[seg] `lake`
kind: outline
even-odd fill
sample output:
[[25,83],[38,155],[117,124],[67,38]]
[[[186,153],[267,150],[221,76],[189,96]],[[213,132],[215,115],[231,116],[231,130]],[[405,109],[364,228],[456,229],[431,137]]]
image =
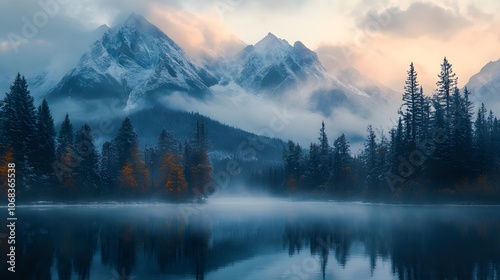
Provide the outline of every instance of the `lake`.
[[[16,274],[6,274],[6,263],[2,262],[2,279],[196,279],[255,279],[259,280],[294,279],[500,279],[500,207],[491,206],[405,206],[328,202],[295,202],[265,199],[227,199],[212,199],[206,204],[122,204],[63,206],[39,206],[21,207],[17,209]],[[1,242],[2,253],[7,251],[6,242]]]

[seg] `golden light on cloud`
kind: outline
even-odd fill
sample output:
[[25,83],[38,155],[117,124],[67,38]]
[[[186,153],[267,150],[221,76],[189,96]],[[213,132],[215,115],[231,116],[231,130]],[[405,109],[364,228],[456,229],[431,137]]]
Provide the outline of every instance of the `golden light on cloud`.
[[[333,42],[327,42],[320,46],[317,51],[326,68],[335,72],[335,68],[352,66],[371,79],[386,85],[399,93],[402,92],[409,64],[413,62],[419,75],[419,80],[427,94],[432,94],[443,59],[445,55],[453,65],[454,70],[459,78],[459,87],[465,86],[471,76],[477,73],[487,62],[497,60],[500,56],[500,32],[498,28],[500,24],[500,19],[496,19],[492,14],[488,14],[469,4],[467,12],[459,13],[460,9],[445,8],[429,3],[415,3],[404,9],[396,8],[389,8],[380,12],[372,12],[380,19],[387,15],[387,11],[392,12],[385,22],[372,20],[373,16],[368,14],[359,18],[357,34],[362,34],[354,39],[352,43],[343,45]],[[483,16],[476,21],[471,18],[471,14]],[[370,23],[376,23],[378,28],[368,29]],[[453,24],[443,20],[443,17],[460,24]],[[433,14],[436,16],[421,18],[426,14]],[[426,19],[428,22],[418,22]]]
[[[496,28],[500,23],[491,9],[486,11],[478,6],[468,2],[460,1],[454,4],[445,1],[431,2],[399,2],[386,5],[363,5],[360,1],[346,5],[322,0],[315,4],[294,2],[288,6],[286,13],[279,11],[272,13],[262,10],[262,3],[258,1],[231,6],[222,16],[215,12],[213,5],[206,6],[202,9],[183,9],[156,3],[150,6],[148,18],[182,47],[192,58],[232,54],[242,49],[245,44],[254,44],[270,31],[293,44],[296,39],[302,41],[305,45],[318,53],[326,68],[335,72],[347,64],[354,67],[364,75],[389,87],[398,92],[402,90],[409,63],[413,61],[426,94],[430,94],[434,88],[442,60],[445,55],[453,65],[461,87],[489,61],[500,58],[500,31]],[[380,25],[378,29],[366,30],[367,25],[374,19]],[[346,45],[352,46],[342,50],[349,53],[349,62],[340,56],[345,56],[339,49]],[[392,13],[389,21],[385,23],[384,10]],[[372,11],[370,7],[383,8]]]
[[244,47],[243,42],[235,36],[227,26],[223,24],[215,18],[202,15],[196,15],[183,10],[173,8],[158,4],[151,7],[148,17],[150,21],[164,31],[170,37],[182,47],[184,51],[194,59],[207,56],[211,57],[219,55],[233,55]]
[[454,70],[459,78],[459,87],[465,86],[471,76],[478,72],[487,62],[498,59],[500,47],[500,42],[497,34],[488,28],[475,27],[466,29],[456,34],[447,40],[441,40],[424,36],[419,38],[406,38],[382,35],[370,38],[370,43],[358,51],[353,57],[353,66],[368,76],[388,86],[397,91],[401,91],[404,86],[404,81],[410,62],[414,62],[421,83],[428,94],[434,89],[442,60],[446,56],[453,65]]

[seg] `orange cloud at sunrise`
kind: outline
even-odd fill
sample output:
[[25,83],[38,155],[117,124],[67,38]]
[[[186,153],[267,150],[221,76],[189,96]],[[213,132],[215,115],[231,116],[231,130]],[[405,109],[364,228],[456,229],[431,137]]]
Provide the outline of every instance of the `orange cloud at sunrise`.
[[[423,2],[409,1],[389,2],[384,5],[360,0],[348,4],[321,0],[312,2],[283,0],[278,7],[268,6],[262,1],[233,1],[224,5],[214,3],[194,4],[189,1],[181,8],[155,3],[150,6],[148,18],[162,29],[185,49],[188,54],[195,58],[207,56],[234,54],[246,44],[255,44],[269,32],[290,42],[300,40],[311,49],[317,51],[324,66],[334,72],[349,64],[373,80],[384,84],[397,92],[401,92],[410,62],[414,62],[425,92],[429,95],[434,88],[444,55],[450,60],[459,79],[459,85],[464,86],[472,75],[476,73],[488,62],[500,58],[500,32],[496,27],[500,26],[500,20],[496,15],[495,11],[500,9],[500,5],[494,1],[445,1]],[[345,53],[349,53],[347,61]]]

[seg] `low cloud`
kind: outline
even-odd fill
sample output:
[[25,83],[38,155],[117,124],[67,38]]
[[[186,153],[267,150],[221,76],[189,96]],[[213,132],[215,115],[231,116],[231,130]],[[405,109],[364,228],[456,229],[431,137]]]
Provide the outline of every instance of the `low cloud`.
[[8,90],[9,85],[13,80],[18,71],[27,77],[32,78],[44,72],[50,73],[50,75],[61,76],[76,65],[80,56],[91,43],[98,38],[98,34],[94,32],[73,18],[67,15],[66,10],[69,4],[53,6],[49,9],[39,3],[58,3],[54,1],[7,1],[6,7],[2,7],[0,14],[0,76],[9,77],[0,80],[1,92]]
[[[440,68],[440,64],[445,56],[450,60],[459,79],[459,86],[464,86],[470,77],[479,71],[487,62],[498,59],[500,44],[499,19],[473,5],[459,6],[445,8],[429,3],[413,3],[407,8],[393,7],[364,13],[358,17],[358,37],[354,42],[340,44],[329,42],[323,44],[316,50],[322,62],[328,70],[335,72],[340,68],[352,66],[372,79],[386,85],[398,93],[402,93],[409,64],[413,62],[419,75],[419,80],[423,86],[425,93],[431,95],[435,87]],[[368,23],[376,23],[379,28],[366,28]]]
[[164,31],[170,37],[183,48],[183,49],[192,59],[199,60],[221,56],[232,56],[243,49],[245,45],[239,38],[234,35],[228,27],[215,18],[192,14],[181,9],[175,9],[169,6],[161,5],[157,4],[152,6],[149,11],[147,16],[150,21]]
[[[373,28],[372,32],[387,33],[391,33],[397,36],[414,38],[416,37],[427,36],[437,38],[444,40],[448,39],[458,32],[472,25],[468,18],[458,13],[454,10],[441,7],[430,3],[417,2],[412,4],[405,10],[393,7],[380,11],[372,10],[357,20],[357,24],[358,28],[363,29],[371,28],[374,22],[378,23],[378,28]],[[477,9],[471,11],[477,14],[480,11]]]
[[265,95],[256,95],[245,91],[234,83],[227,86],[218,86],[212,87],[213,93],[212,97],[207,100],[199,100],[180,93],[167,96],[163,99],[165,106],[176,110],[195,111],[226,124],[237,127],[256,134],[279,138],[284,140],[291,139],[308,149],[310,142],[317,142],[318,132],[322,121],[325,122],[330,144],[344,132],[350,140],[354,152],[358,152],[366,135],[366,129],[369,124],[382,128],[381,130],[387,131],[392,122],[387,115],[377,112],[377,108],[363,116],[345,107],[335,107],[328,116],[318,111],[311,110],[307,102],[307,96],[297,96],[296,92],[285,93],[282,98],[271,98]]

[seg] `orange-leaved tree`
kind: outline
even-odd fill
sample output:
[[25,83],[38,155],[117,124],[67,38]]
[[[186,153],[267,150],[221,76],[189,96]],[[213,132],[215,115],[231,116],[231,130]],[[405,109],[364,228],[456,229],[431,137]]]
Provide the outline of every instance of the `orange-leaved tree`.
[[6,197],[8,192],[8,168],[9,170],[8,164],[10,163],[14,163],[14,158],[12,149],[8,149],[8,150],[4,152],[0,159],[0,197]]
[[161,191],[170,195],[176,198],[185,197],[187,193],[187,187],[188,185],[184,175],[184,170],[182,165],[180,156],[171,152],[172,151],[167,151],[163,157],[160,169],[161,179]]
[[125,162],[120,171],[118,182],[120,188],[130,193],[143,193],[147,192],[149,184],[149,173],[143,161],[140,156],[139,151],[137,147],[133,147],[131,152],[132,152],[130,159]]
[[138,184],[136,178],[135,180],[134,172],[132,164],[128,161],[127,161],[121,169],[120,172],[119,181],[118,179],[119,186],[120,188],[130,190],[137,190],[138,188]]

